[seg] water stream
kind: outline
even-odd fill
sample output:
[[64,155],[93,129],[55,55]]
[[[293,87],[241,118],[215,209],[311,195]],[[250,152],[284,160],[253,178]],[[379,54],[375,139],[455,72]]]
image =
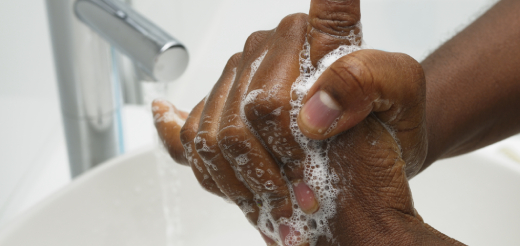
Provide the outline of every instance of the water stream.
[[[182,230],[180,218],[179,197],[179,192],[182,184],[179,179],[179,174],[175,167],[175,164],[164,148],[160,147],[155,149],[155,154],[158,174],[159,174],[162,192],[163,209],[165,221],[166,235],[166,246],[180,246],[184,245],[181,236]],[[156,141],[160,144],[160,141]]]
[[[180,218],[180,190],[182,185],[179,178],[179,174],[176,168],[178,164],[173,161],[164,147],[157,134],[154,135],[157,146],[154,151],[157,170],[160,181],[162,193],[162,206],[164,215],[165,225],[166,246],[183,246],[184,244],[181,236],[182,230]],[[145,107],[151,109],[152,101],[158,98],[166,98],[166,93],[168,89],[169,83],[149,82],[142,82],[143,96]],[[153,119],[152,114],[150,109],[150,120]]]

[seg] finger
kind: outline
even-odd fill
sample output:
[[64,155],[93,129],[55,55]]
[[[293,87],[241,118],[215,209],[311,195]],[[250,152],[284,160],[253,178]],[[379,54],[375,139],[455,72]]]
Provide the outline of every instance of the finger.
[[198,154],[196,150],[194,141],[198,130],[201,113],[204,106],[204,99],[194,108],[190,114],[181,130],[180,135],[181,142],[184,148],[184,154],[196,177],[201,186],[208,191],[216,195],[226,198],[226,197],[220,190],[212,178],[205,165],[203,161]]
[[360,45],[362,37],[361,30],[361,25],[358,24],[361,17],[359,0],[312,0],[309,15],[309,24],[307,32],[307,36],[310,46],[310,54],[311,60],[314,66],[325,55],[341,45]]
[[273,240],[264,234],[265,233],[260,232],[261,235],[265,242],[267,246],[278,246],[278,242],[277,244],[276,241]]
[[291,97],[290,93],[292,85],[300,74],[300,68],[298,58],[304,44],[308,17],[303,14],[295,14],[287,17],[282,20],[273,37],[273,42],[277,44],[268,53],[257,74],[251,81],[248,91],[247,103],[244,104],[246,117],[260,138],[275,158],[281,161],[285,176],[291,183],[299,206],[306,213],[310,214],[315,212],[319,206],[313,192],[304,181],[304,169],[306,154],[295,139],[291,130]]
[[159,137],[167,149],[171,157],[178,163],[188,165],[188,163],[184,155],[184,149],[180,140],[180,131],[188,115],[188,113],[177,109],[169,102],[163,99],[155,99],[152,104],[152,110],[154,117],[154,121]]
[[[243,110],[241,106],[250,81],[249,79],[255,72],[268,50],[262,49],[258,49],[249,57],[244,56],[242,61],[243,69],[237,74],[237,78],[230,91],[221,116],[219,128],[217,136],[219,146],[224,156],[231,164],[238,175],[257,196],[260,206],[264,209],[271,208],[272,219],[277,220],[282,217],[290,218],[292,212],[291,207],[290,195],[277,163],[270,154],[256,137],[246,123]],[[273,223],[264,218],[263,223]],[[247,43],[244,50],[249,49]]]
[[318,79],[306,96],[303,107],[298,118],[298,123],[303,133],[307,136],[314,139],[325,139],[338,134],[353,127],[363,120],[372,112],[393,131],[402,144],[403,159],[407,162],[419,153],[411,151],[425,151],[426,146],[415,146],[416,143],[426,143],[425,139],[415,139],[424,138],[425,134],[417,134],[425,132],[423,121],[425,120],[424,109],[425,80],[423,71],[419,63],[412,58],[404,54],[386,52],[374,50],[362,50],[341,58],[330,66]]
[[197,152],[203,161],[207,169],[219,188],[229,199],[237,204],[242,210],[248,219],[253,225],[257,225],[259,210],[254,200],[254,195],[244,183],[238,179],[234,170],[229,162],[224,157],[218,145],[217,135],[219,128],[218,120],[221,118],[222,111],[228,96],[229,91],[236,77],[236,68],[241,57],[243,55],[239,53],[231,57],[227,64],[221,77],[215,85],[207,99],[203,110],[201,116],[197,135],[195,139],[195,145]]

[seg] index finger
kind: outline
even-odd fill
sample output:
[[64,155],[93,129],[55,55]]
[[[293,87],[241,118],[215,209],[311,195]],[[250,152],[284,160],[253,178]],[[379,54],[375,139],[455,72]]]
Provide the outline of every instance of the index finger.
[[180,131],[183,126],[188,115],[188,113],[177,109],[175,106],[166,100],[162,99],[155,99],[152,104],[152,110],[154,117],[154,122],[159,136],[172,158],[179,164],[188,165],[188,161],[184,155],[184,149],[180,139]]

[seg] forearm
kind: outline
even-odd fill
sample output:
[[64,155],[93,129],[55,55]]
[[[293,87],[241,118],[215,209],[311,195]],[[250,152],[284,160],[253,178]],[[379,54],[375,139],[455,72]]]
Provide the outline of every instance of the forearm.
[[[464,244],[438,231],[429,225],[423,222],[421,218],[408,215],[401,213],[399,213],[394,216],[387,216],[382,220],[377,221],[377,225],[368,228],[363,226],[363,220],[358,220],[355,227],[362,229],[361,233],[351,232],[350,235],[354,240],[353,245],[403,245],[401,246],[410,245],[447,246],[463,246]],[[358,233],[360,236],[361,240],[355,240]],[[383,226],[380,225],[387,225],[387,229]]]
[[438,159],[462,154],[488,145],[520,132],[520,19],[518,15],[520,11],[520,0],[502,0],[481,17],[452,39],[446,43],[422,62],[426,77],[427,85],[427,121],[429,144],[427,159],[423,169]]

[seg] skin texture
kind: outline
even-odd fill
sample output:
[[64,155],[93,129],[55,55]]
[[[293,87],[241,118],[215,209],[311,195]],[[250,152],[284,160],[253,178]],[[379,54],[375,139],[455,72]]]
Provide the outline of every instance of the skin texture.
[[486,146],[520,132],[520,71],[519,67],[520,61],[520,19],[518,15],[520,11],[520,1],[510,0],[502,0],[464,30],[442,46],[422,62],[427,81],[427,115],[429,143],[428,156],[423,169],[438,159],[450,157],[466,153]]
[[[310,103],[313,96],[325,92],[338,112],[338,125],[330,131],[323,132],[304,116],[315,113],[305,105],[297,121],[304,135],[316,139],[325,139],[336,136],[330,143],[329,155],[331,168],[341,178],[333,186],[339,189],[337,216],[329,221],[333,235],[332,241],[321,237],[317,245],[462,245],[424,223],[414,208],[408,180],[437,159],[464,153],[497,141],[520,131],[518,108],[520,107],[520,71],[515,64],[520,64],[520,49],[516,42],[520,37],[520,23],[516,16],[520,9],[520,1],[501,1],[487,13],[425,60],[422,65],[404,54],[367,50],[358,51],[338,60],[325,72],[310,90],[303,103]],[[174,121],[156,122],[158,132],[176,162],[190,165],[202,186],[210,192],[235,202],[245,213],[252,224],[256,224],[259,212],[254,194],[266,196],[273,207],[272,215],[276,219],[291,216],[293,205],[288,197],[288,186],[281,173],[292,183],[299,187],[303,178],[303,167],[298,164],[305,156],[293,138],[289,127],[290,87],[299,75],[298,58],[306,36],[311,46],[310,58],[314,65],[325,54],[343,44],[351,44],[343,36],[359,33],[359,1],[312,0],[309,16],[302,14],[287,16],[275,30],[254,32],[247,41],[243,52],[232,56],[209,97],[199,103],[190,114],[181,130],[179,123]],[[173,106],[163,101],[155,101],[154,114],[156,118],[171,111]],[[251,65],[265,54],[263,61],[252,78]],[[250,103],[242,104],[243,100],[250,92],[260,90]],[[320,206],[312,203],[306,213],[312,213]],[[271,190],[262,184],[272,180]],[[267,245],[275,245],[274,241],[266,238]],[[261,169],[262,177],[254,176]],[[172,110],[182,117],[183,112]],[[478,38],[492,36],[497,38]]]

